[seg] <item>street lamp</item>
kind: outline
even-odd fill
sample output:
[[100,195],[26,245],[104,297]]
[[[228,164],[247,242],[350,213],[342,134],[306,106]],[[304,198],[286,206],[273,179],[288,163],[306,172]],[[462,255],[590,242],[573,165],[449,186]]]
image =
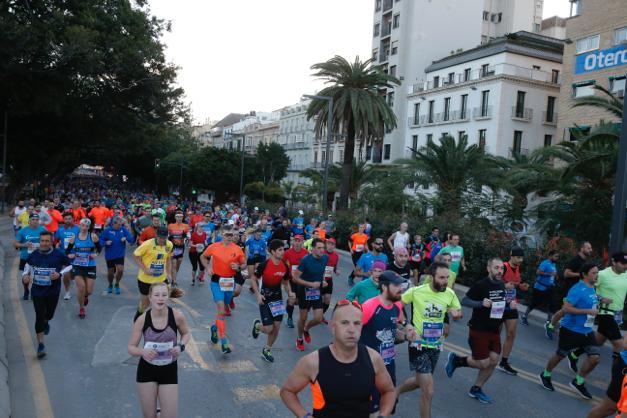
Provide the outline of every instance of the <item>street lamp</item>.
[[324,164],[323,194],[323,211],[326,215],[328,204],[328,178],[329,164],[330,146],[332,138],[333,109],[333,96],[306,95],[302,96],[311,99],[326,100],[328,103],[327,128],[327,135],[326,152]]
[[240,133],[226,132],[225,137],[237,136],[241,137],[241,151],[240,174],[240,189],[239,193],[240,197],[240,207],[243,207],[244,203],[243,198],[243,190],[244,170],[244,166],[245,158],[244,160],[245,152],[244,154],[245,141],[246,133]]
[[622,251],[624,244],[625,212],[627,200],[627,94],[623,99],[623,111],[622,128],[619,145],[619,149],[615,188],[613,215],[610,233],[610,251],[615,252]]

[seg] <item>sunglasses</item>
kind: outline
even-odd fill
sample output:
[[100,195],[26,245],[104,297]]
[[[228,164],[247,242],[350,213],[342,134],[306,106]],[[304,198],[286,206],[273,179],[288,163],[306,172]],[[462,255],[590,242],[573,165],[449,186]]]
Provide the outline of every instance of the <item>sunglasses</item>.
[[339,307],[345,306],[352,305],[356,307],[361,310],[362,310],[362,306],[357,301],[353,300],[353,301],[346,299],[341,299],[336,302],[336,305],[334,309],[336,309]]
[[374,242],[374,245],[383,245],[383,242]]

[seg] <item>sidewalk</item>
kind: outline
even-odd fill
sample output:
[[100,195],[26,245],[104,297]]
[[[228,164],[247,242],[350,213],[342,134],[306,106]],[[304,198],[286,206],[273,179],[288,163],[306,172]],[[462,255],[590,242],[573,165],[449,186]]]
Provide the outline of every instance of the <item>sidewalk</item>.
[[[0,418],[9,418],[11,415],[11,407],[9,385],[9,376],[7,354],[7,345],[5,331],[5,309],[3,303],[3,297],[0,297]],[[5,282],[4,278],[5,256],[4,249],[0,245],[0,295],[5,295]]]

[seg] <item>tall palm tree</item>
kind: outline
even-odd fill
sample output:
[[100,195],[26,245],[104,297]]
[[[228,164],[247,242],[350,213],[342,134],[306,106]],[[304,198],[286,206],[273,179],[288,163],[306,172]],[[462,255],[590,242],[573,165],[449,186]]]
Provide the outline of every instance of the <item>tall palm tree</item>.
[[288,200],[290,205],[293,205],[294,196],[297,189],[297,185],[295,182],[286,180],[281,183],[281,187],[285,198]]
[[594,89],[601,92],[602,96],[593,95],[580,98],[577,99],[572,107],[578,107],[587,106],[599,108],[605,110],[618,118],[622,118],[623,114],[623,101],[606,89],[599,85],[594,85]]
[[[346,134],[340,191],[339,208],[347,208],[354,162],[355,141],[358,137],[361,145],[365,141],[379,140],[383,137],[385,126],[392,130],[397,124],[396,118],[384,95],[386,89],[393,89],[395,85],[400,85],[400,81],[394,77],[384,73],[380,67],[374,65],[372,60],[360,61],[357,56],[352,64],[340,56],[336,56],[325,62],[315,64],[310,68],[316,72],[312,75],[324,81],[327,86],[320,91],[317,95],[334,97],[333,117],[333,133],[342,133]],[[325,137],[328,111],[328,104],[327,100],[313,99],[306,113],[309,119],[316,117],[316,132],[321,137]]]

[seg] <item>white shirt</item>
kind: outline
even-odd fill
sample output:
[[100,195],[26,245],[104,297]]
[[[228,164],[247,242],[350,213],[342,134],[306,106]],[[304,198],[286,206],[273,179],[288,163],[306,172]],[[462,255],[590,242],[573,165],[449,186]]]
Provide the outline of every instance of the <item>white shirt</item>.
[[398,230],[395,234],[393,245],[394,248],[407,248],[409,240],[409,234],[408,232],[402,233]]
[[18,217],[22,214],[27,210],[26,206],[19,208],[19,206],[16,206],[14,209],[13,213],[14,213],[13,221],[13,225],[16,226],[18,225]]

